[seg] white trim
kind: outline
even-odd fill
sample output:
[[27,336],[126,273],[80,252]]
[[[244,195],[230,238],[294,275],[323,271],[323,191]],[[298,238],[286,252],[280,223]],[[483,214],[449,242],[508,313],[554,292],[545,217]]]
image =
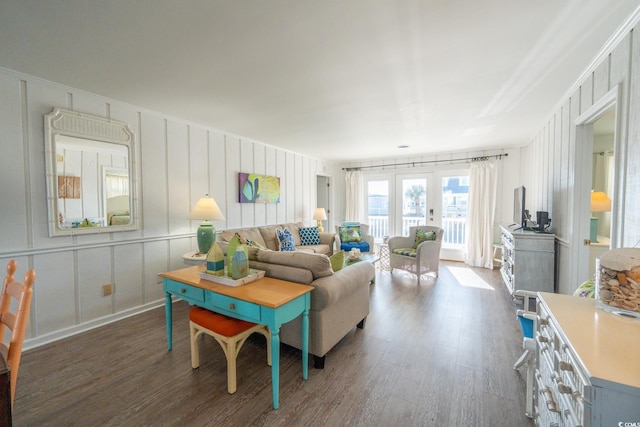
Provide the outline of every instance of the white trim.
[[544,127],[566,103],[588,77],[592,74],[594,69],[603,61],[605,60],[610,53],[632,30],[640,21],[640,6],[635,10],[607,41],[574,83],[563,95],[551,110],[551,113],[542,121],[541,126],[537,127],[536,133],[529,140],[534,140],[540,129]]

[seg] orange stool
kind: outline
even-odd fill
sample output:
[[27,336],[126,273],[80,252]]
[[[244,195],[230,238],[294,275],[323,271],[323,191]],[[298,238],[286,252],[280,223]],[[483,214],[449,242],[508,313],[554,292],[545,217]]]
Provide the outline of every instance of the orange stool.
[[227,360],[227,372],[228,394],[236,393],[236,358],[243,344],[252,333],[256,332],[265,336],[267,344],[267,363],[271,367],[271,335],[267,326],[253,323],[233,318],[198,307],[194,307],[189,313],[190,323],[190,335],[192,368],[199,368],[199,356],[198,337],[204,333],[210,335],[221,345]]

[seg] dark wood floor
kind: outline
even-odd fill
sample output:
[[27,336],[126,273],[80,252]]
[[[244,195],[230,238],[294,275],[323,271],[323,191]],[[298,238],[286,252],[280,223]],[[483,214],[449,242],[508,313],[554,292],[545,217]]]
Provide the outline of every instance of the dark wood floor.
[[501,281],[498,270],[474,269],[459,263],[443,263],[437,281],[429,280],[417,285],[414,277],[402,271],[378,272],[376,283],[371,286],[371,307],[365,330],[355,329],[328,354],[324,370],[310,369],[308,381],[301,380],[300,352],[284,345],[281,352],[280,409],[272,411],[270,370],[265,361],[266,354],[264,338],[256,333],[247,341],[238,358],[238,390],[233,396],[226,393],[226,361],[219,346],[208,336],[201,346],[201,367],[195,371],[191,369],[188,331],[187,304],[178,301],[174,308],[174,351],[167,352],[163,309],[159,308],[25,353],[22,358],[14,407],[14,426],[215,426],[281,425],[292,426],[531,426],[524,414],[524,383],[522,373],[512,370],[513,363],[521,353],[521,338],[509,296]]

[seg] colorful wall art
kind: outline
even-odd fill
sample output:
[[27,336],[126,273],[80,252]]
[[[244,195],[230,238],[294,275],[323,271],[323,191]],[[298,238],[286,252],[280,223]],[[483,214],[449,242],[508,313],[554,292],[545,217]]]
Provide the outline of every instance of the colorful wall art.
[[247,173],[238,173],[239,187],[239,203],[280,203],[280,177],[260,175]]

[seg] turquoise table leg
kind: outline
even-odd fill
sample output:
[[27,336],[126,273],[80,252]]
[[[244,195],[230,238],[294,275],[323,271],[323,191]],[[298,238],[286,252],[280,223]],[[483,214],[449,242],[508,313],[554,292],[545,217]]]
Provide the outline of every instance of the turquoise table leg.
[[279,361],[280,349],[279,328],[271,328],[271,340],[272,362],[272,383],[273,405],[273,409],[278,409],[279,403]]
[[304,309],[302,316],[302,356],[303,378],[305,381],[308,377],[308,352],[309,330],[309,313],[308,309]]
[[168,350],[171,351],[172,349],[172,302],[170,293],[165,293],[165,312],[166,322],[167,336]]

